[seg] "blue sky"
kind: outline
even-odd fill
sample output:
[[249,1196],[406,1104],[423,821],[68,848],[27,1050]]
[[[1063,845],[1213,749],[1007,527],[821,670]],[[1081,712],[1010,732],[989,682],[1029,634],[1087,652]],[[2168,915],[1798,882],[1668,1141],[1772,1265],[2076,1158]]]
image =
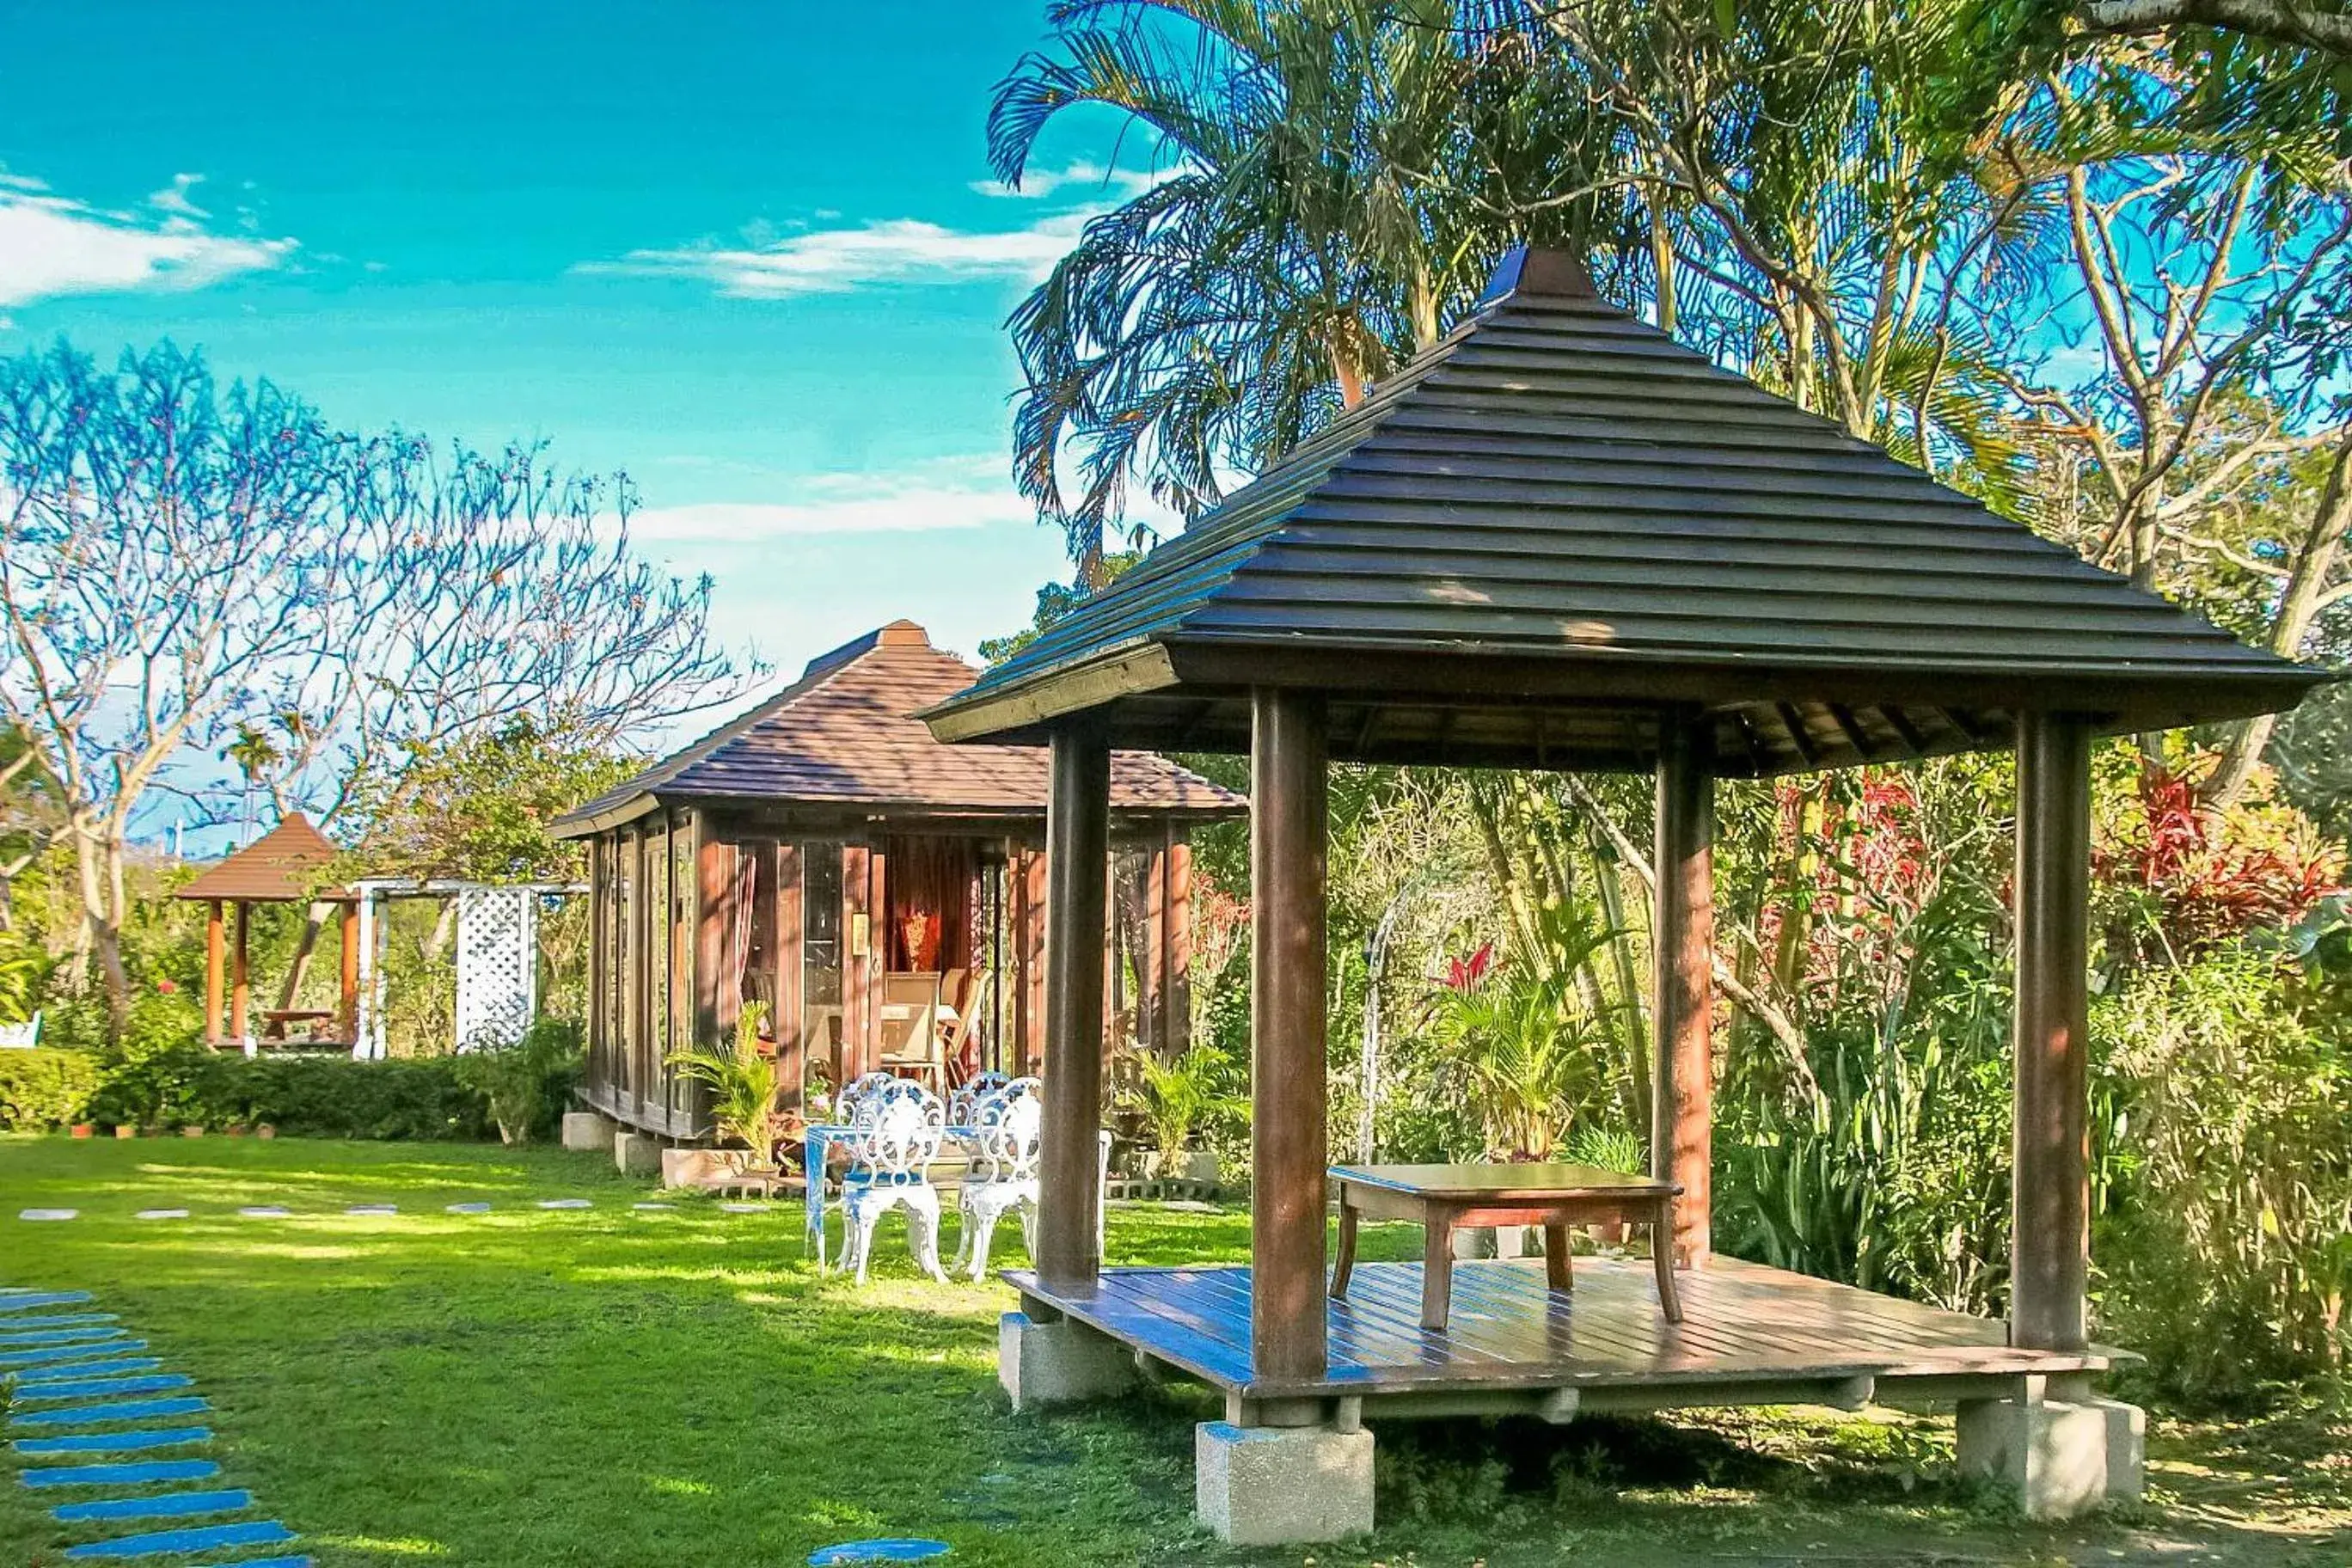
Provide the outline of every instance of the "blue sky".
[[409,0],[396,5],[0,0],[0,353],[21,353],[61,333],[100,355],[166,336],[203,348],[223,374],[272,376],[353,428],[400,425],[483,445],[544,437],[569,467],[628,470],[642,493],[641,542],[677,569],[716,576],[718,631],[787,669],[868,626],[905,614],[960,650],[1027,619],[1035,585],[1064,569],[1059,536],[1035,525],[1007,479],[1013,363],[1001,322],[1088,211],[1132,190],[1099,170],[1106,144],[1055,146],[1024,195],[991,188],[982,138],[991,88],[1044,30],[1037,0],[897,5]]

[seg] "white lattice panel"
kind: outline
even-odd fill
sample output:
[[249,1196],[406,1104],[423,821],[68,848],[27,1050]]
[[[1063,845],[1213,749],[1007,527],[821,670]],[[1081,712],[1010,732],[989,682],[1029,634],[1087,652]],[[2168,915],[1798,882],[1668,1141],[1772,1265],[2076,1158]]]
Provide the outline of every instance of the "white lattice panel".
[[537,893],[530,888],[466,887],[457,893],[456,1047],[461,1051],[508,1045],[520,1038],[533,1019],[537,963],[536,923]]

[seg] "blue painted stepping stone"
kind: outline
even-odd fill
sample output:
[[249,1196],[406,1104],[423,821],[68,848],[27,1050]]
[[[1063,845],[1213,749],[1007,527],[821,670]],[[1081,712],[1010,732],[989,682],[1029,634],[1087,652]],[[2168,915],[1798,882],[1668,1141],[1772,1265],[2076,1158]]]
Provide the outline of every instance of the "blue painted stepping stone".
[[[15,1329],[60,1328],[84,1324],[111,1323],[116,1321],[118,1314],[91,1312],[82,1313],[53,1314],[0,1318],[0,1326]],[[7,1304],[0,1302],[0,1310],[7,1310]]]
[[386,1204],[371,1204],[348,1206],[344,1211],[347,1215],[362,1216],[375,1216],[394,1215],[398,1212],[396,1205]]
[[592,1201],[583,1198],[556,1198],[540,1200],[537,1206],[549,1210],[569,1210],[592,1208]]
[[0,1371],[108,1356],[145,1349],[148,1342],[134,1339],[113,1339],[91,1342],[0,1352]]
[[185,1444],[209,1442],[213,1436],[211,1429],[201,1426],[105,1434],[85,1434],[43,1438],[17,1438],[10,1445],[16,1454],[29,1458],[121,1452],[135,1452]]
[[20,1220],[30,1222],[58,1222],[69,1221],[78,1217],[79,1210],[71,1208],[33,1207],[21,1210],[19,1215]]
[[91,1362],[21,1370],[11,1373],[20,1392],[31,1393],[47,1384],[81,1378],[152,1372],[164,1364],[160,1357],[126,1357],[112,1361]]
[[36,1391],[19,1388],[16,1399],[45,1401],[155,1393],[192,1386],[193,1379],[185,1374],[154,1374],[51,1382]]
[[100,1485],[122,1486],[209,1479],[219,1472],[219,1464],[208,1459],[192,1458],[132,1462],[91,1464],[25,1469],[19,1479],[28,1488]]
[[807,1560],[812,1568],[830,1568],[834,1565],[875,1563],[902,1563],[924,1561],[946,1555],[952,1550],[948,1542],[920,1538],[884,1538],[830,1545],[812,1552]]
[[64,1305],[86,1302],[92,1300],[91,1292],[84,1290],[68,1291],[32,1291],[0,1301],[0,1311],[16,1311],[37,1306]]
[[252,1507],[251,1493],[243,1489],[173,1493],[142,1498],[110,1499],[61,1505],[51,1511],[57,1521],[68,1523],[111,1520],[136,1520],[186,1517],[206,1513],[237,1511]]
[[68,1327],[21,1332],[0,1333],[0,1346],[51,1346],[105,1340],[123,1336],[128,1331],[119,1327],[93,1325],[86,1327]]
[[446,1212],[460,1215],[478,1215],[491,1212],[492,1205],[485,1202],[467,1202],[446,1205]]
[[240,1522],[155,1531],[67,1548],[63,1555],[68,1560],[123,1558],[174,1552],[184,1553],[213,1552],[238,1546],[283,1544],[299,1539],[297,1533],[275,1521]]
[[155,1220],[183,1218],[188,1217],[190,1211],[185,1208],[154,1208],[136,1211],[134,1217],[142,1220]]
[[194,1395],[153,1400],[131,1400],[39,1411],[12,1415],[9,1425],[12,1428],[66,1426],[154,1418],[194,1414],[211,1409],[208,1400]]
[[292,1212],[283,1205],[244,1205],[236,1211],[241,1217],[260,1218],[289,1217]]

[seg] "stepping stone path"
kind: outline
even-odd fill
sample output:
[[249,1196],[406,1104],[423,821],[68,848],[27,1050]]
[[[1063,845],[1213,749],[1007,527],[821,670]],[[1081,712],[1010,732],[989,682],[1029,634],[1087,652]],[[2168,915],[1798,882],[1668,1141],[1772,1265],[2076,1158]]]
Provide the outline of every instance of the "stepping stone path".
[[69,1221],[77,1217],[79,1211],[71,1208],[27,1208],[20,1212],[19,1219],[31,1222],[56,1222]]
[[887,1538],[846,1542],[821,1548],[812,1553],[807,1560],[812,1568],[832,1568],[841,1565],[879,1563],[907,1563],[926,1561],[947,1555],[952,1549],[947,1542],[921,1538]]
[[249,1218],[266,1218],[289,1217],[292,1211],[281,1205],[251,1205],[241,1207],[237,1210],[238,1216]]
[[491,1212],[492,1205],[483,1202],[467,1202],[446,1205],[446,1212],[458,1215],[477,1215]]
[[[158,1399],[119,1396],[193,1389],[193,1378],[163,1371],[163,1358],[130,1354],[147,1347],[105,1312],[43,1312],[91,1301],[88,1291],[45,1291],[21,1288],[0,1289],[0,1391],[5,1391],[7,1420],[13,1452],[21,1486],[67,1496],[49,1510],[52,1521],[81,1539],[62,1551],[65,1562],[119,1561],[196,1553],[229,1568],[213,1553],[291,1543],[299,1535],[279,1521],[245,1517],[261,1511],[243,1489],[189,1487],[218,1477],[221,1465],[201,1455],[125,1459],[117,1456],[205,1447],[215,1440],[211,1428],[176,1421],[211,1407],[193,1392]],[[311,1558],[236,1558],[233,1568],[310,1568]],[[186,1210],[156,1211],[152,1217],[184,1217]]]
[[344,1212],[347,1215],[361,1216],[380,1216],[397,1215],[397,1205],[386,1204],[370,1204],[347,1206]]
[[582,1198],[557,1198],[539,1201],[537,1206],[546,1210],[583,1210],[593,1207],[592,1201]]
[[155,1220],[186,1218],[190,1211],[184,1208],[154,1208],[137,1211],[134,1217],[143,1220]]
[[676,1210],[677,1205],[658,1202],[638,1202],[632,1205],[634,1210],[640,1212],[670,1212]]

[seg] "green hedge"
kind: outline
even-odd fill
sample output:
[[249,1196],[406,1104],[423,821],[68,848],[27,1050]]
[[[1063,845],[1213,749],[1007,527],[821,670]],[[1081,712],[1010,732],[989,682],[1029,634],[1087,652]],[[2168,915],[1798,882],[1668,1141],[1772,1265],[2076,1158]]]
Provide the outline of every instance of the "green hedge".
[[28,1131],[63,1127],[81,1119],[101,1082],[101,1063],[89,1053],[70,1050],[37,1048],[0,1050],[0,1131]]
[[[40,1131],[86,1120],[103,1125],[170,1128],[270,1125],[288,1135],[371,1139],[481,1139],[497,1137],[486,1095],[466,1082],[456,1058],[357,1061],[346,1056],[272,1056],[250,1058],[194,1047],[173,1047],[112,1065],[88,1052],[64,1050],[0,1051],[0,1131]],[[553,1111],[561,1111],[561,1092],[548,1097]]]

